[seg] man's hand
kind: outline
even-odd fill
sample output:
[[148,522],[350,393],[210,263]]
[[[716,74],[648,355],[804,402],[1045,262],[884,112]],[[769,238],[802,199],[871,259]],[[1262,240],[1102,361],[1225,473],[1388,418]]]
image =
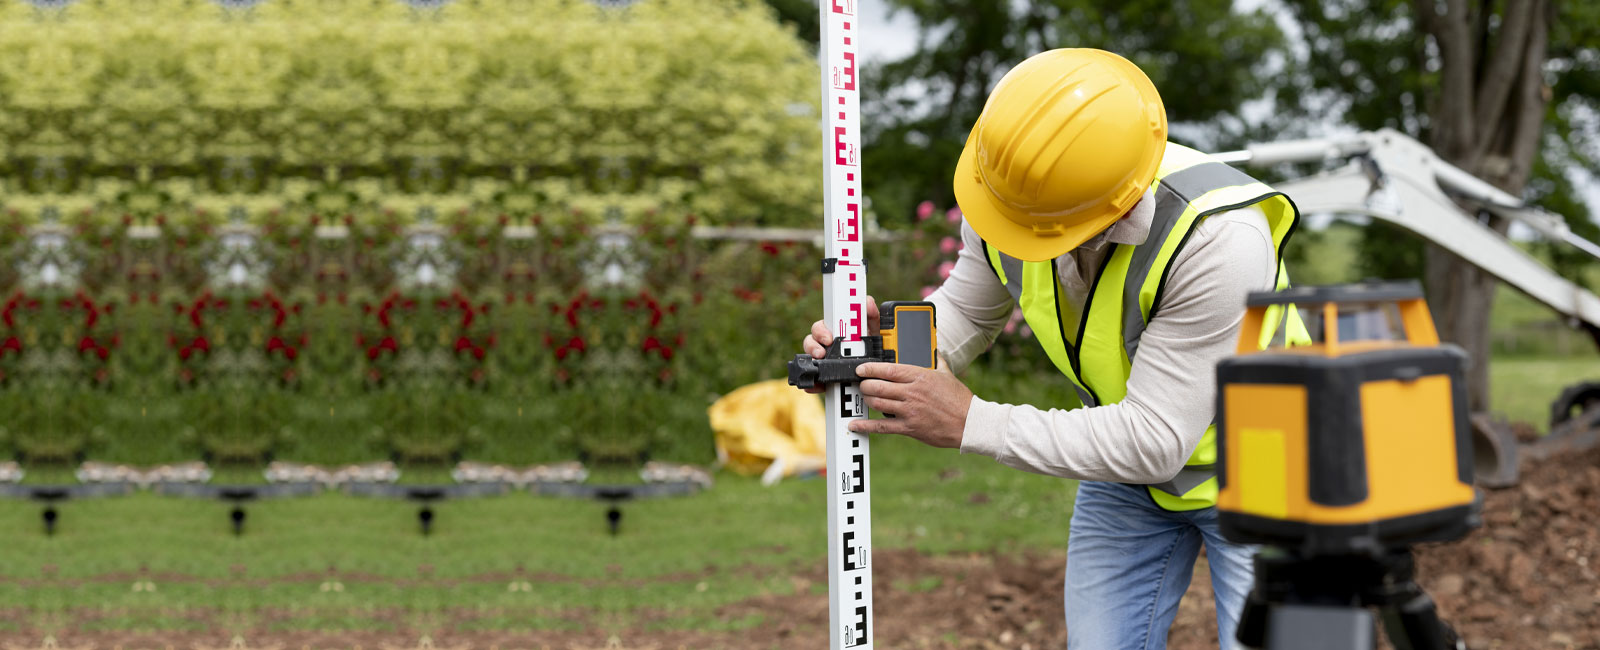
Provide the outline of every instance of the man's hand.
[[947,363],[940,363],[937,369],[929,369],[904,364],[868,363],[860,366],[857,372],[864,379],[860,385],[867,406],[882,413],[895,415],[895,419],[857,420],[850,422],[850,430],[860,433],[884,433],[906,435],[934,447],[960,448],[967,415],[973,395],[948,369]]
[[[803,351],[814,358],[821,359],[827,356],[826,347],[832,343],[833,335],[825,321],[819,320],[814,323],[811,329],[811,333],[803,339]],[[869,294],[865,299],[867,312],[866,317],[869,335],[878,335],[880,315],[878,305]],[[805,390],[810,393],[822,393],[827,387],[819,385]]]

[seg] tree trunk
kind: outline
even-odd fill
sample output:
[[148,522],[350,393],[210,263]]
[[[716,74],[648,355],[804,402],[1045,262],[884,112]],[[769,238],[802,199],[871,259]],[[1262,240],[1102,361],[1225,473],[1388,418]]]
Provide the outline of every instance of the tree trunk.
[[[1547,55],[1548,32],[1556,0],[1522,0],[1505,4],[1493,35],[1485,13],[1495,11],[1495,3],[1482,0],[1473,8],[1467,0],[1414,0],[1420,27],[1437,43],[1441,62],[1441,87],[1432,107],[1429,143],[1442,158],[1517,196],[1527,183],[1537,152],[1548,96],[1541,71]],[[1490,315],[1498,282],[1494,277],[1431,243],[1427,248],[1425,280],[1429,301],[1441,339],[1462,346],[1474,361],[1468,376],[1471,411],[1489,410]],[[1503,235],[1510,229],[1506,220],[1484,214],[1485,224]]]

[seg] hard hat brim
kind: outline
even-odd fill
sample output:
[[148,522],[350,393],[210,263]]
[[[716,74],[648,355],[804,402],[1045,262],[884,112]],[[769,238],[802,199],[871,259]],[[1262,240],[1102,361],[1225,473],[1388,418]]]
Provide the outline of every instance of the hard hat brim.
[[1104,214],[1085,215],[1079,223],[1065,228],[1058,235],[1040,236],[1032,229],[1017,222],[1031,217],[1014,210],[996,200],[977,173],[976,133],[968,138],[958,162],[953,182],[953,190],[959,206],[968,223],[981,238],[1003,253],[1024,261],[1048,261],[1066,254],[1119,220],[1124,215],[1108,206]]

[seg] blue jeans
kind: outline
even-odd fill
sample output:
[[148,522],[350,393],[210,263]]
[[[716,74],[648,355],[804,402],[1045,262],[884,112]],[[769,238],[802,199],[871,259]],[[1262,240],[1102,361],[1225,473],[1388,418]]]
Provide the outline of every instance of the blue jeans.
[[1065,585],[1065,608],[1069,650],[1163,650],[1181,597],[1189,585],[1194,563],[1203,542],[1206,547],[1216,605],[1216,614],[1222,648],[1230,648],[1245,599],[1252,585],[1254,547],[1227,542],[1219,533],[1215,507],[1189,512],[1167,512],[1156,505],[1144,486],[1084,481],[1079,484],[1069,537]]

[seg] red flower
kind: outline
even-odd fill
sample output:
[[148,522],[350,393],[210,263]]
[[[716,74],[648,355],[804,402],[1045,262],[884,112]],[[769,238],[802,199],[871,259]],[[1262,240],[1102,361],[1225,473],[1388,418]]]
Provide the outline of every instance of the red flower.
[[102,360],[106,360],[109,355],[109,350],[103,347],[95,348],[96,355]]
[[181,349],[180,348],[179,353],[180,359],[184,360],[188,360],[192,354],[192,350],[188,347],[185,347]]
[[674,352],[673,348],[664,345],[660,347],[660,353],[663,360],[670,360],[674,356]]
[[387,350],[391,352],[397,352],[397,345],[394,339],[386,336],[375,346],[368,349],[367,354],[369,360],[374,360],[380,355],[383,350]]
[[569,348],[564,346],[555,350],[555,355],[558,360],[564,360],[568,356],[569,352]]
[[472,353],[475,359],[480,360],[484,359],[485,355],[485,350],[482,348],[473,348]]
[[22,350],[22,347],[20,341],[17,337],[13,336],[6,339],[3,344],[0,344],[0,357],[8,350],[14,351],[20,354]]
[[297,356],[297,349],[290,347],[284,347],[284,353],[285,357],[290,360],[294,360]]
[[575,351],[582,352],[586,350],[586,345],[584,339],[575,336],[570,339],[566,345]]
[[655,336],[649,336],[644,339],[641,347],[641,351],[646,352],[663,348],[662,344]]
[[770,257],[777,257],[779,254],[779,250],[777,246],[770,242],[763,242],[759,248]]
[[209,342],[203,337],[197,337],[191,342],[190,347],[203,351],[209,351]]
[[266,350],[268,353],[280,349],[285,349],[288,347],[279,336],[273,336],[266,342]]
[[81,339],[81,340],[78,346],[78,351],[81,352],[99,347],[92,337],[86,336]]
[[464,350],[472,349],[474,347],[470,339],[466,336],[462,336],[455,342],[454,351],[458,353]]

